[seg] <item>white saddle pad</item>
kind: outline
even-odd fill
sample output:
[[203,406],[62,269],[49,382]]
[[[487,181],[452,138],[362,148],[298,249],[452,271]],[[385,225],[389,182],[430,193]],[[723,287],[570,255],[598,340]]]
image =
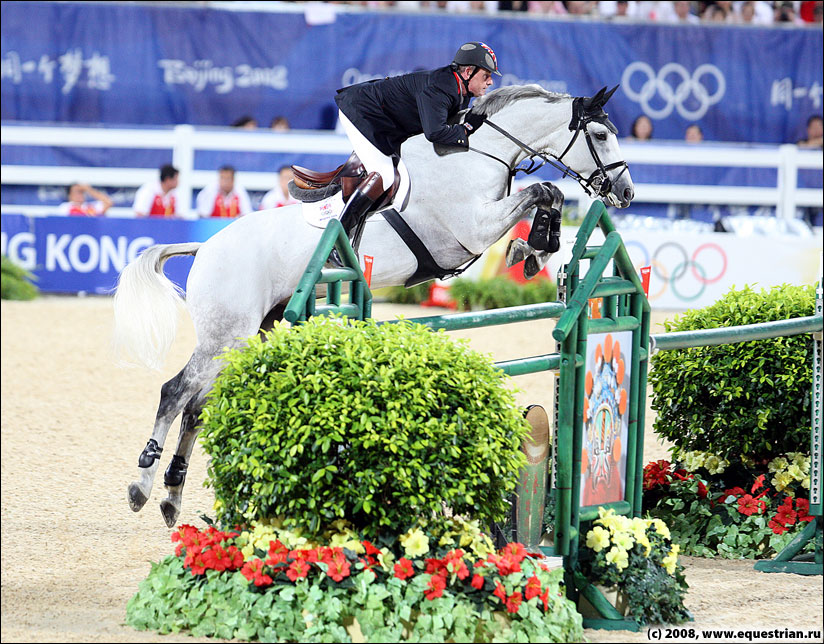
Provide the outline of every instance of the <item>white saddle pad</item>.
[[[325,229],[330,219],[338,219],[342,212],[344,205],[343,198],[341,192],[337,193],[325,199],[315,202],[308,203],[304,202],[301,204],[303,217],[309,225],[321,229]],[[370,215],[368,221],[372,221],[383,218],[379,211]],[[384,208],[392,207],[391,205]]]

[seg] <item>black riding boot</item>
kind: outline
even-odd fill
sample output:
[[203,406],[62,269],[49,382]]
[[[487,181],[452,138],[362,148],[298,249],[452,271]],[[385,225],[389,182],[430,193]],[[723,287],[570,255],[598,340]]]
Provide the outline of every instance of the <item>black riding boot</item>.
[[[370,173],[351,195],[342,212],[340,221],[353,248],[357,252],[368,212],[383,192],[381,176],[377,173]],[[330,255],[330,261],[339,266],[344,266],[335,248]]]
[[560,247],[560,237],[562,216],[558,209],[552,208],[548,211],[538,208],[535,215],[530,233],[527,240],[529,245],[536,250],[554,253],[558,251]]

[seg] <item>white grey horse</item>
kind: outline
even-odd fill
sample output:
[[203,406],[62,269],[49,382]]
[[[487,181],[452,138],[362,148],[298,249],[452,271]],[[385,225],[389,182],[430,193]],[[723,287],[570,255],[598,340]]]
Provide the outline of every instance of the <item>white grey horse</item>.
[[[186,285],[186,305],[196,330],[197,344],[185,368],[163,385],[152,436],[139,458],[138,479],[128,487],[128,502],[138,512],[148,500],[170,425],[183,412],[176,450],[163,479],[169,495],[160,504],[166,524],[173,527],[179,514],[186,470],[198,429],[198,416],[222,364],[214,358],[279,320],[323,232],[305,222],[299,204],[245,215],[204,242],[154,245],[122,271],[115,297],[115,347],[150,367],[159,368],[175,336],[180,293],[162,272],[169,256],[196,255]],[[488,116],[488,124],[471,137],[471,151],[439,156],[422,134],[407,141],[401,151],[412,180],[412,195],[403,216],[442,268],[458,268],[493,245],[535,207],[560,210],[564,195],[549,182],[537,183],[508,197],[511,169],[536,153],[562,162],[584,187],[618,207],[628,206],[635,190],[618,146],[615,129],[602,108],[610,94],[602,90],[590,99],[550,93],[535,85],[499,88],[476,101],[472,109]],[[402,284],[416,271],[417,259],[388,224],[376,215],[365,226],[359,251],[373,257],[372,288]],[[522,243],[512,262],[531,256],[535,273],[543,267],[551,253],[534,251]]]

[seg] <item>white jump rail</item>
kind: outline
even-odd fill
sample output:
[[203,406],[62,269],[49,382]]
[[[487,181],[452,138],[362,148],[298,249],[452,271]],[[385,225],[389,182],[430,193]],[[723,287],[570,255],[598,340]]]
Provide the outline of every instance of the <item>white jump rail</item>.
[[[181,125],[160,129],[139,129],[92,127],[73,127],[11,124],[0,127],[0,143],[6,146],[86,147],[118,149],[154,149],[171,151],[171,161],[180,171],[179,194],[188,196],[214,179],[214,170],[194,170],[195,151],[253,152],[348,155],[352,149],[345,136],[331,132],[306,131],[280,132],[209,128]],[[627,163],[669,166],[776,168],[776,185],[764,187],[679,184],[636,184],[636,202],[762,206],[776,206],[778,217],[793,218],[798,207],[823,205],[824,189],[798,188],[798,170],[803,169],[824,169],[821,151],[800,149],[794,145],[766,146],[699,144],[694,146],[662,142],[638,143],[623,141],[622,150]],[[136,187],[157,176],[157,168],[59,167],[8,164],[0,167],[3,185],[66,185],[79,180],[98,186]],[[270,190],[277,182],[277,171],[270,172],[238,171],[238,182],[250,190]],[[36,215],[53,214],[54,207],[2,204],[0,211]],[[567,179],[556,182],[570,201],[579,201],[585,208],[589,202],[575,182]],[[129,215],[129,208],[116,208],[109,211],[114,215]],[[185,208],[192,199],[180,198]]]

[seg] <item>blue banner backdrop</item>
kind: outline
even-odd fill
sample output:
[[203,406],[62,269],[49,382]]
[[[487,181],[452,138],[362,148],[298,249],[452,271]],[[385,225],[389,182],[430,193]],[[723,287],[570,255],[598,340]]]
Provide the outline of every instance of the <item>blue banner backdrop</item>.
[[[172,220],[145,220],[57,216],[53,217],[28,217],[20,215],[1,215],[2,253],[34,274],[36,278],[35,284],[44,292],[112,294],[114,290],[120,271],[146,248],[154,244],[204,241],[233,220],[229,219],[214,219],[194,221]],[[164,272],[170,280],[184,288],[193,257],[175,257],[168,260]]]
[[682,139],[687,125],[699,122],[708,140],[783,143],[803,138],[806,118],[822,112],[822,30],[810,28],[797,29],[624,24],[404,14],[341,13],[333,23],[311,26],[301,13],[260,13],[108,3],[3,2],[2,7],[2,119],[82,123],[227,125],[243,115],[252,115],[264,128],[277,114],[287,116],[293,128],[330,129],[336,124],[335,89],[360,81],[446,64],[461,42],[481,39],[495,48],[503,74],[502,85],[536,82],[548,89],[578,95],[591,94],[604,85],[622,84],[610,104],[610,114],[624,136],[637,116],[645,113],[653,119],[655,139]]

